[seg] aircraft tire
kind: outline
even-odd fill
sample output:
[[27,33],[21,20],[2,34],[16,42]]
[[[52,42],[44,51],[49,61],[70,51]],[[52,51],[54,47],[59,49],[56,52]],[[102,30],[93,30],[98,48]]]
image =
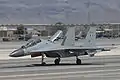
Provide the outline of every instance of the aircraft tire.
[[54,63],[57,65],[59,65],[60,61],[59,59],[55,59]]
[[76,64],[80,65],[81,63],[81,59],[77,59],[76,62]]
[[47,63],[43,62],[42,61],[42,65],[45,65]]

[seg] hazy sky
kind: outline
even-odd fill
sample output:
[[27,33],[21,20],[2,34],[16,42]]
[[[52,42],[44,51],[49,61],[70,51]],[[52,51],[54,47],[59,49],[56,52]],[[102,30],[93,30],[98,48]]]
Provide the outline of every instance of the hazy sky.
[[[109,22],[116,23],[120,22],[120,0],[85,0],[0,0],[0,24],[11,23],[15,23],[13,24],[20,23],[31,23],[44,24],[55,23],[59,21],[63,22],[64,23],[79,24],[84,23],[88,23],[88,18],[87,14],[89,10],[90,14],[90,21],[96,23],[100,23]],[[88,10],[87,3],[90,1],[90,5]]]

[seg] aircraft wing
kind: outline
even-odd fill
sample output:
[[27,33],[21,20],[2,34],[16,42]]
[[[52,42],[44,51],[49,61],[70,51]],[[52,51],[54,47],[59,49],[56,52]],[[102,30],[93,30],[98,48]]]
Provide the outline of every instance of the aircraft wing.
[[103,50],[105,48],[97,48],[85,47],[66,47],[62,46],[64,47],[50,47],[48,48],[49,47],[45,48],[41,49],[43,48],[36,50],[32,50],[31,53],[42,52],[46,52],[57,51],[66,50],[70,50],[74,51],[77,50],[81,51],[86,50]]
[[[46,47],[48,48],[43,48],[35,50],[33,50],[30,52],[32,57],[37,55],[38,54],[43,53],[47,55],[50,54],[48,55],[53,55],[59,53],[59,52],[63,52],[63,53],[67,51],[69,52],[69,51],[73,52],[73,55],[75,51],[76,53],[76,51],[82,53],[80,52],[85,52],[89,54],[91,56],[92,56],[94,55],[89,53],[94,53],[94,54],[98,51],[96,50],[101,51],[110,51],[110,49],[107,49],[103,47],[104,48],[100,47],[102,48],[98,47],[92,47],[94,48],[88,47],[66,47],[62,46],[64,47],[48,47],[50,48]],[[35,53],[36,53],[36,54],[35,55]]]

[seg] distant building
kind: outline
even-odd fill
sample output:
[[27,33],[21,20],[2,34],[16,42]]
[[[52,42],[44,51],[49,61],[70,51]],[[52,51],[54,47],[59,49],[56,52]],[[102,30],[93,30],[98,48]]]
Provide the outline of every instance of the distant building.
[[3,26],[1,26],[0,29],[0,40],[4,39],[2,38],[6,38],[10,40],[11,40],[16,38],[14,34],[14,30],[15,31],[17,30],[14,28],[10,28]]
[[[33,35],[31,36],[52,36],[59,28],[58,26],[60,25],[52,24],[7,24],[5,25],[1,24],[0,31],[0,39],[1,39],[6,37],[11,39],[15,38],[13,39],[17,38],[17,35],[14,34],[14,31],[18,29],[16,28],[20,25],[22,25],[26,28],[27,28],[28,35],[29,33]],[[105,37],[103,36],[110,37],[117,37],[119,36],[120,38],[120,23],[108,23],[106,24],[95,24],[97,27],[97,34],[100,34],[98,35]],[[82,36],[85,36],[86,35],[88,30],[89,30],[89,25],[87,24],[63,24],[65,25],[61,25],[67,27],[72,26],[76,26],[76,34],[78,34],[81,30],[82,32]]]

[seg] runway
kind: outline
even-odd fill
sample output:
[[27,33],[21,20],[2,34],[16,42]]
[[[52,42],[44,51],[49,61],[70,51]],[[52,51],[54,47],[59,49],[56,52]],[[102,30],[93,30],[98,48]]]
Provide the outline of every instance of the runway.
[[[43,66],[44,65],[40,65],[41,61],[41,58],[30,58],[30,56],[23,57],[17,58],[12,58],[8,56],[13,50],[20,47],[25,42],[2,42],[0,45],[0,80],[120,80],[120,59],[120,46],[117,48],[110,51],[106,52],[97,53],[95,57],[87,57],[89,56],[78,57],[82,60],[82,64],[80,65],[76,65],[75,62],[75,57],[69,58],[62,58],[61,61],[60,65],[54,65],[54,59],[52,58],[46,58],[45,60],[47,64]],[[120,42],[119,40],[108,42],[108,40],[104,41],[100,41],[105,43],[99,43],[102,44],[115,43],[119,44]]]
[[70,58],[66,58],[61,61],[60,65],[54,65],[53,61],[55,60],[47,57],[45,60],[47,64],[43,66],[41,65],[40,64],[41,60],[39,58],[35,59],[18,59],[4,60],[0,60],[0,80],[119,80],[120,78],[120,56],[112,56],[108,55],[110,56],[101,56],[91,57],[91,58],[86,56],[84,57],[80,57],[82,61],[82,64],[80,65],[76,65],[75,63],[75,59],[74,57]]

